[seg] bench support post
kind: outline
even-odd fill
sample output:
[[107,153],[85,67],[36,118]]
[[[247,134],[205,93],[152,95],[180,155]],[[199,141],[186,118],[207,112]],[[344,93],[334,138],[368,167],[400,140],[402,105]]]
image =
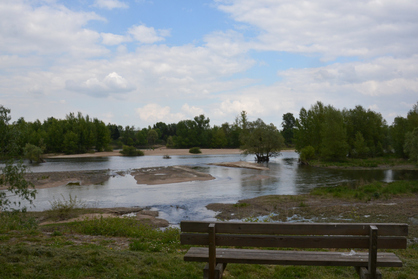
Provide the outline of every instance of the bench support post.
[[375,226],[371,225],[370,228],[370,234],[369,249],[369,253],[368,270],[370,274],[370,279],[376,279],[376,272],[377,252],[377,244],[378,228]]
[[[217,279],[221,279],[223,275],[223,271],[224,271],[227,265],[227,263],[218,263],[215,268],[215,278]],[[203,271],[203,279],[208,279],[209,269],[209,264],[207,263],[204,268]]]
[[213,223],[209,224],[209,263],[208,261],[209,267],[209,279],[215,279],[216,256],[216,249],[215,236],[216,238],[215,231],[215,225],[216,224]]

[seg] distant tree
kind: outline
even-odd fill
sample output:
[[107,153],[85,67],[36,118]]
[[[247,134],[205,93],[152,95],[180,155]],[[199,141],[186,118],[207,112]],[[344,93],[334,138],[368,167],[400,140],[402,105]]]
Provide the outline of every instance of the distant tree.
[[268,125],[264,123],[261,119],[257,119],[256,121],[248,123],[248,132],[242,134],[242,140],[243,144],[241,147],[245,154],[255,154],[257,162],[268,162],[271,157],[275,157],[279,155],[284,143],[283,137],[278,130],[273,124]]
[[154,129],[152,129],[148,131],[147,138],[148,142],[150,145],[154,145],[156,141],[157,139],[158,141],[158,134],[156,130]]
[[405,137],[405,136],[408,131],[408,121],[406,118],[402,117],[395,117],[394,121],[390,128],[390,131],[391,143],[397,157],[406,158],[407,156],[404,151]]
[[222,148],[226,146],[228,142],[224,131],[221,127],[215,126],[212,129],[211,145],[209,146],[212,148]]
[[325,107],[324,121],[321,126],[321,144],[320,153],[321,157],[327,160],[340,160],[345,159],[348,153],[349,146],[347,143],[346,130],[344,126],[343,117],[341,111],[337,110],[331,106]]
[[414,162],[418,163],[418,128],[415,128],[412,132],[408,132],[405,137],[405,141],[404,148],[405,153],[408,154],[410,160],[411,160]]
[[137,150],[135,147],[131,146],[123,145],[123,147],[120,153],[125,156],[144,156],[144,154],[141,150]]
[[27,159],[29,159],[30,163],[34,162],[38,163],[43,162],[43,161],[42,157],[43,151],[40,147],[27,143],[25,146],[24,150],[24,154]]
[[355,139],[353,145],[354,147],[352,153],[352,157],[361,158],[366,158],[369,152],[369,149],[366,144],[363,137],[362,133],[359,130],[356,134]]
[[296,150],[299,151],[303,148],[310,145],[315,148],[316,155],[319,155],[322,147],[322,137],[321,132],[325,118],[325,107],[323,103],[318,101],[315,105],[311,106],[311,107],[308,111],[304,108],[300,109],[299,117],[296,121],[294,133],[294,138],[295,142]]
[[287,113],[283,115],[282,128],[282,134],[285,140],[285,144],[287,145],[291,145],[293,142],[294,132],[294,128],[296,123],[296,119],[294,117],[292,113]]
[[170,135],[167,139],[166,147],[170,148],[174,147],[174,143],[172,135],[171,137]]

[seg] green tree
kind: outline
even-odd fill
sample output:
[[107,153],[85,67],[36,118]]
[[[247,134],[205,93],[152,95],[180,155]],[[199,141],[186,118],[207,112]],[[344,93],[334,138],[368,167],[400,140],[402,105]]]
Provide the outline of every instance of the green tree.
[[268,125],[264,123],[261,119],[257,119],[256,121],[248,123],[248,132],[242,134],[242,140],[243,144],[241,147],[245,154],[255,154],[257,162],[269,162],[270,157],[274,157],[279,155],[282,148],[284,144],[284,139],[276,127],[272,124]]
[[43,161],[42,157],[43,151],[40,147],[27,143],[25,146],[24,150],[24,154],[27,159],[29,159],[30,163],[34,162],[38,163],[43,162]]
[[348,153],[349,146],[346,141],[346,130],[344,126],[343,117],[341,111],[337,110],[331,106],[325,107],[324,121],[321,126],[321,144],[320,153],[321,157],[327,160],[340,160],[345,159]]
[[224,131],[221,127],[215,126],[214,126],[212,130],[211,144],[211,148],[222,148],[226,146],[228,142]]
[[282,128],[282,132],[281,132],[285,140],[285,144],[289,146],[290,145],[293,143],[294,132],[294,128],[296,123],[296,119],[294,117],[292,113],[287,113],[283,115]]
[[311,107],[308,111],[304,108],[301,109],[299,115],[299,119],[297,119],[295,124],[296,128],[294,131],[294,137],[296,149],[298,151],[302,150],[305,147],[311,145],[314,149],[318,156],[322,147],[322,137],[321,132],[325,118],[325,107],[323,103],[318,101],[315,105],[311,106]]
[[352,157],[361,158],[366,158],[369,152],[369,149],[366,144],[363,137],[362,133],[359,130],[356,134],[355,139],[353,144],[354,148],[353,147]]
[[405,138],[404,150],[406,154],[408,154],[410,160],[412,160],[414,162],[418,163],[418,128],[416,128],[411,132],[406,133]]
[[407,157],[404,151],[405,137],[405,136],[408,131],[408,122],[406,118],[402,117],[396,117],[391,127],[390,128],[390,134],[392,146],[395,152],[396,156],[403,158]]
[[[28,171],[22,160],[15,160],[19,155],[19,148],[14,140],[18,137],[17,130],[12,128],[9,124],[10,119],[10,110],[0,105],[0,147],[1,157],[6,160],[2,167],[0,165],[0,187],[6,187],[6,191],[0,191],[0,211],[5,211],[12,208],[25,210],[25,207],[21,208],[21,201],[25,200],[32,204],[36,196],[36,190],[30,188],[34,188],[33,184],[29,182],[25,179],[25,176]],[[17,201],[10,201],[13,197],[18,197]]]
[[152,129],[148,131],[147,138],[148,142],[152,147],[158,139],[158,134],[156,130],[154,129]]

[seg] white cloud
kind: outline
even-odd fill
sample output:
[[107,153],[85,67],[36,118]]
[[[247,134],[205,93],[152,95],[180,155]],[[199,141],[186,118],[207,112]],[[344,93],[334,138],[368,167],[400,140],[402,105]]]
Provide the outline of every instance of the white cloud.
[[117,34],[107,33],[101,33],[100,36],[101,34],[103,44],[108,45],[118,45],[125,42],[129,42],[132,41],[132,38],[128,36],[116,35]]
[[89,78],[88,80],[81,82],[77,82],[73,80],[66,80],[66,89],[72,91],[78,92],[97,97],[105,97],[115,93],[123,93],[131,91],[136,88],[132,85],[124,78],[115,72],[111,72],[113,73],[108,74],[104,79],[100,80],[96,77]]
[[58,54],[68,54],[82,58],[102,55],[108,52],[105,48],[97,44],[100,36],[97,32],[83,28],[89,21],[96,20],[105,20],[93,12],[74,12],[61,5],[50,5],[32,6],[28,5],[26,1],[16,0],[14,1],[6,0],[0,2],[0,42],[0,52],[4,54],[31,55],[53,56]]
[[184,115],[179,113],[177,114],[172,114],[170,111],[170,107],[167,106],[163,107],[157,104],[153,103],[151,104],[145,105],[144,107],[136,109],[136,112],[139,116],[141,120],[151,123],[159,122],[160,121],[164,121],[168,123],[176,123],[185,117],[184,116]]
[[157,31],[152,27],[148,27],[144,25],[135,25],[137,26],[132,26],[128,31],[129,34],[132,35],[135,40],[139,42],[144,43],[150,44],[164,40],[164,36],[168,36],[166,35],[170,33],[169,32],[168,30]]
[[94,4],[92,5],[95,7],[102,8],[110,10],[117,8],[129,8],[129,6],[127,3],[116,0],[96,0]]
[[204,110],[200,108],[193,106],[189,106],[187,103],[183,105],[181,109],[185,114],[187,116],[192,117],[197,116],[203,114],[204,114]]
[[398,55],[410,55],[416,52],[415,46],[418,45],[418,23],[416,15],[418,14],[418,1],[402,1],[398,2],[389,0],[375,1],[354,0],[350,1],[338,0],[321,0],[315,1],[293,0],[274,1],[268,0],[217,0],[219,9],[229,14],[236,21],[258,28],[258,37],[253,42],[253,47],[260,50],[269,50],[305,53],[318,53],[325,59],[334,59],[339,56],[349,56],[372,57],[389,54]]

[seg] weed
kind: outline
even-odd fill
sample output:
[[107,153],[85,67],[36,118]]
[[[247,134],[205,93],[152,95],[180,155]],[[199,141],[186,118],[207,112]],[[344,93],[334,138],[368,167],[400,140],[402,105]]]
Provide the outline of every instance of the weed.
[[85,208],[85,203],[77,198],[77,196],[72,197],[70,193],[69,195],[69,199],[66,199],[61,193],[62,200],[60,199],[55,199],[55,197],[54,196],[52,201],[50,201],[51,207],[51,209],[47,211],[49,213],[50,217],[55,218],[60,220],[67,219],[73,217],[74,217],[74,210],[82,208]]

